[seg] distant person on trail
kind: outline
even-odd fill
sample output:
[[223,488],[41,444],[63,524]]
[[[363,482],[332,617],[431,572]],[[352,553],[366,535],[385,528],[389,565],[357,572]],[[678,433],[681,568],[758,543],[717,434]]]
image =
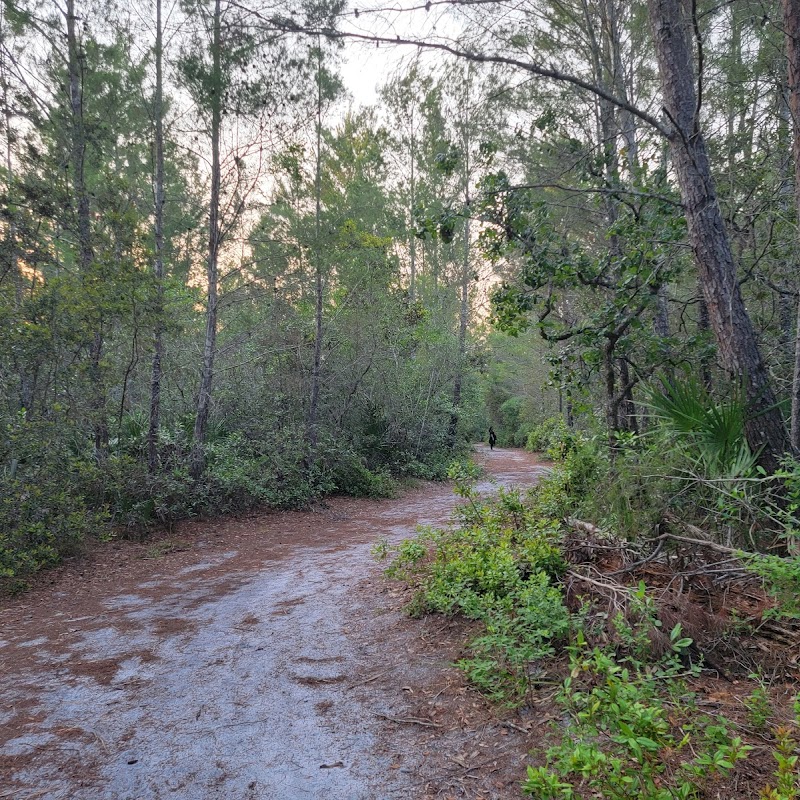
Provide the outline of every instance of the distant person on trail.
[[493,450],[495,443],[496,445],[497,437],[492,427],[489,427],[489,435],[488,439],[490,447],[490,450]]

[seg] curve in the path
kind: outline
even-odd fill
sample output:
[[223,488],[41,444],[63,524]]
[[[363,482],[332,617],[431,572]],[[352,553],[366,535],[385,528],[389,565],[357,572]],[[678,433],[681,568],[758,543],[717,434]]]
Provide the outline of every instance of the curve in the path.
[[[427,485],[394,501],[334,500],[321,511],[261,515],[254,519],[197,524],[190,545],[156,559],[134,559],[122,573],[112,571],[113,549],[95,572],[61,580],[5,606],[0,631],[0,781],[19,799],[142,800],[223,798],[369,800],[394,794],[409,777],[390,773],[388,759],[376,746],[376,716],[352,690],[355,676],[379,669],[402,654],[387,654],[382,648],[373,609],[351,591],[376,566],[370,556],[371,545],[382,536],[393,542],[413,534],[417,524],[444,524],[455,502],[449,486]],[[491,478],[479,486],[483,492],[499,485],[530,485],[545,468],[523,451],[478,449]]]

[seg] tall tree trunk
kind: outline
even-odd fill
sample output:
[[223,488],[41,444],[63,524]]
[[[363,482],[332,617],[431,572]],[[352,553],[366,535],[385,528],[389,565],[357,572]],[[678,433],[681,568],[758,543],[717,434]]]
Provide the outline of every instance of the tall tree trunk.
[[[458,340],[457,362],[453,387],[452,402],[453,409],[448,428],[448,437],[452,446],[456,442],[462,397],[468,324],[469,320],[469,286],[471,261],[470,186],[471,169],[470,152],[470,140],[471,136],[468,103],[464,102],[463,110],[465,115],[462,119],[463,176],[463,184],[465,219],[463,239],[463,255],[460,286]],[[469,67],[466,87],[471,87]]]
[[414,233],[414,217],[416,198],[416,151],[413,108],[412,106],[410,150],[411,159],[410,174],[410,204],[411,234],[409,242],[410,267],[409,298],[411,304],[414,304],[416,297],[416,237]]
[[155,316],[154,345],[151,374],[150,415],[147,443],[148,455],[148,469],[153,473],[158,467],[158,432],[160,424],[162,365],[164,346],[164,265],[163,261],[164,249],[164,142],[163,119],[163,53],[162,0],[156,0],[156,32],[155,55],[156,81],[154,103],[155,168],[154,173],[154,227],[155,249],[153,268],[156,295],[155,300]]
[[654,334],[662,340],[660,347],[663,360],[663,374],[668,381],[672,382],[674,375],[672,364],[673,353],[667,340],[670,336],[669,299],[667,286],[663,284],[659,287],[656,302],[656,309],[653,324]]
[[315,334],[311,384],[311,392],[307,422],[307,436],[310,449],[310,462],[315,459],[318,440],[318,412],[321,377],[323,338],[324,334],[323,323],[323,313],[324,309],[323,298],[324,285],[323,280],[321,240],[321,206],[322,132],[322,60],[321,42],[318,36],[317,104],[316,135],[315,196],[315,229],[314,252],[315,286]]
[[[783,12],[788,64],[788,91],[793,133],[792,146],[795,173],[794,184],[796,211],[796,225],[800,227],[800,0],[783,0]],[[800,451],[800,298],[798,298],[797,319],[795,333],[795,353],[792,388],[791,421],[791,443],[795,451]]]
[[619,429],[619,406],[616,400],[616,387],[615,354],[616,340],[612,337],[608,337],[603,348],[603,363],[604,383],[606,394],[606,417],[609,451],[612,461],[614,460],[618,444],[616,434]]
[[704,139],[699,122],[699,109],[692,50],[690,46],[690,29],[693,24],[689,10],[681,0],[647,0],[664,95],[664,109],[673,129],[669,136],[673,164],[680,188],[688,227],[689,238],[722,363],[733,379],[743,383],[748,406],[745,431],[748,444],[754,452],[758,452],[761,465],[771,473],[778,467],[782,456],[791,446],[787,430],[779,410],[757,342],[756,334],[742,298],[728,237],[717,198]]
[[[17,239],[17,222],[15,206],[13,199],[14,189],[14,166],[12,152],[12,140],[13,136],[12,115],[10,105],[8,76],[5,66],[5,59],[2,58],[2,74],[0,78],[2,82],[4,107],[3,112],[6,135],[6,151],[5,155],[6,169],[7,192],[9,200],[7,211],[8,215],[7,242],[9,268],[14,282],[14,306],[17,311],[21,308],[23,300],[23,277],[19,267],[19,253]],[[0,36],[0,43],[2,43],[3,32]]]
[[471,228],[469,214],[469,194],[467,189],[465,193],[465,207],[467,211],[464,229],[464,251],[460,289],[458,344],[457,362],[453,390],[452,401],[453,409],[449,423],[448,434],[451,444],[455,444],[457,436],[459,416],[462,400],[463,379],[466,356],[466,347],[469,316],[469,290],[471,247]]
[[211,129],[211,191],[209,209],[209,231],[207,261],[207,303],[205,336],[196,416],[193,435],[193,449],[191,469],[193,477],[199,477],[205,467],[204,447],[212,397],[212,387],[216,346],[218,310],[218,255],[220,240],[219,216],[221,175],[220,152],[220,138],[222,110],[221,71],[221,0],[215,0],[213,23],[212,62]]
[[[73,179],[73,189],[77,203],[79,263],[83,280],[90,280],[94,257],[91,236],[90,202],[85,179],[85,165],[86,137],[83,118],[83,97],[82,56],[76,30],[75,0],[66,0],[66,11],[69,91],[72,129],[71,152]],[[102,363],[104,344],[102,311],[97,309],[97,316],[89,345],[90,408],[92,419],[95,457],[101,461],[107,456],[109,438],[106,411],[107,403],[104,370]]]
[[[615,91],[625,98],[627,93],[622,72],[622,58],[617,9],[614,0],[605,0],[601,6],[602,24],[596,33],[592,21],[593,11],[584,0],[583,9],[589,41],[595,83],[607,91]],[[628,364],[624,359],[615,357],[619,337],[609,337],[604,352],[605,385],[606,389],[607,424],[615,426],[608,431],[612,455],[617,441],[615,433],[620,429],[636,430],[636,410],[629,384]],[[618,189],[621,183],[618,138],[622,138],[632,158],[636,158],[635,130],[630,113],[622,117],[623,125],[618,124],[616,107],[607,99],[599,97],[597,101],[598,117],[597,135],[602,148],[603,156],[605,189]],[[623,255],[623,246],[618,234],[612,233],[608,238],[608,253],[609,273],[617,284],[620,280],[620,266]],[[607,230],[613,231],[619,219],[619,201],[613,194],[607,192],[602,195]],[[624,396],[616,396],[617,372]]]

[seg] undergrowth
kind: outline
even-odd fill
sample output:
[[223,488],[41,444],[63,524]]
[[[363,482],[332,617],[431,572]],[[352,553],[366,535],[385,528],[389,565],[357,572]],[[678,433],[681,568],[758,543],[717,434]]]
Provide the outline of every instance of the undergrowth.
[[[561,671],[565,676],[555,699],[562,711],[538,764],[529,767],[523,790],[534,798],[607,798],[615,800],[686,800],[705,797],[705,787],[719,786],[752,751],[744,733],[770,738],[777,767],[772,784],[761,789],[760,800],[798,800],[800,781],[797,771],[797,724],[777,726],[766,683],[757,679],[752,693],[742,701],[744,724],[705,714],[690,687],[702,668],[702,655],[679,622],[664,630],[659,608],[644,581],[626,588],[606,609],[588,601],[577,610],[567,596],[565,579],[568,575],[564,519],[595,499],[590,497],[605,473],[602,459],[586,442],[570,447],[563,460],[529,493],[501,489],[492,500],[476,495],[470,470],[461,467],[450,472],[462,501],[449,528],[421,530],[418,536],[392,548],[384,543],[378,555],[391,559],[386,573],[413,588],[409,613],[456,615],[479,622],[479,629],[457,664],[469,681],[492,702],[512,707],[533,701],[539,675]],[[793,595],[796,566],[784,559],[766,557],[757,563],[776,593]]]
[[372,457],[326,435],[320,435],[315,459],[309,462],[303,427],[286,427],[270,439],[227,430],[223,424],[211,425],[204,447],[205,470],[198,478],[190,475],[193,419],[183,419],[159,432],[159,469],[150,471],[146,461],[148,424],[145,415],[128,416],[103,459],[96,458],[87,439],[66,421],[29,421],[22,415],[0,435],[0,463],[12,465],[0,471],[0,591],[22,591],[33,573],[58,563],[63,557],[78,554],[86,541],[123,536],[144,537],[152,528],[171,528],[176,522],[189,518],[245,513],[258,508],[299,508],[318,497],[336,493],[359,497],[382,498],[395,495],[400,477],[443,478],[454,453],[438,450],[416,455],[405,451],[394,453],[390,464]]

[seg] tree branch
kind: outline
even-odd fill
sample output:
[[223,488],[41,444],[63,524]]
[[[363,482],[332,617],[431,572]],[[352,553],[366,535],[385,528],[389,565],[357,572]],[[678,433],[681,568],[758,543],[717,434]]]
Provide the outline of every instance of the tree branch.
[[400,37],[392,38],[367,34],[340,31],[330,28],[312,28],[304,26],[291,19],[273,16],[268,18],[256,14],[274,29],[288,33],[295,33],[310,36],[323,36],[329,39],[365,41],[381,44],[408,46],[448,53],[475,63],[494,64],[514,67],[541,77],[576,86],[589,92],[634,115],[653,128],[666,138],[670,138],[670,131],[653,116],[602,88],[580,77],[562,72],[552,66],[548,67],[497,54],[476,53],[455,45]]

